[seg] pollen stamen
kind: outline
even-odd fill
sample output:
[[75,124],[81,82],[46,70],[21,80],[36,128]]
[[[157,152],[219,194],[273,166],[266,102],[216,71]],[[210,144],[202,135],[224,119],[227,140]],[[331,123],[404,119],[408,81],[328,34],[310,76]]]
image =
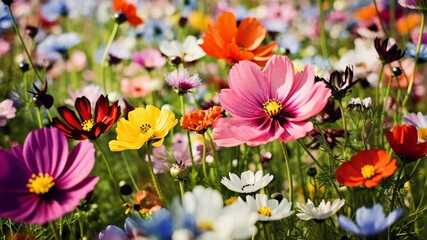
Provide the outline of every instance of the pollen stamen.
[[262,104],[263,106],[264,111],[271,117],[275,117],[279,115],[281,112],[283,108],[282,103],[276,99],[270,99],[270,100]]

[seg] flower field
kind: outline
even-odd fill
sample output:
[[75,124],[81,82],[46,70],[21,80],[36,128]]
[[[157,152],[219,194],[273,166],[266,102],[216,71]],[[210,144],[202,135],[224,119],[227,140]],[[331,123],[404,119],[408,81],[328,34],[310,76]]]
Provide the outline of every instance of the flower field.
[[0,8],[0,239],[89,239],[112,240],[148,239],[168,240],[297,239],[427,239],[427,201],[425,194],[427,186],[427,121],[426,92],[427,32],[425,28],[427,1],[423,0],[266,0],[262,1],[94,0],[1,0]]

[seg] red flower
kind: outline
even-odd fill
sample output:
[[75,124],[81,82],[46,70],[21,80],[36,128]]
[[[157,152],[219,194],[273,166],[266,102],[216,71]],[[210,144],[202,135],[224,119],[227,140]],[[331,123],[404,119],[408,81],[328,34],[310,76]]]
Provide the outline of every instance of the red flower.
[[113,7],[114,11],[122,13],[126,16],[127,21],[133,26],[137,26],[143,23],[143,21],[137,14],[137,10],[135,5],[126,1],[127,0],[113,0]]
[[369,150],[362,150],[357,154],[351,157],[350,161],[344,162],[336,171],[337,181],[349,187],[357,187],[363,185],[368,188],[372,188],[379,184],[382,179],[389,177],[393,175],[397,168],[395,159],[391,159],[391,157],[388,153],[383,150],[377,149],[373,149]]
[[422,143],[418,143],[418,135],[416,127],[412,125],[404,125],[400,126],[395,126],[393,130],[386,132],[386,136],[389,143],[395,154],[399,156],[399,157],[404,163],[408,163],[419,159],[423,157],[427,154],[427,141]]
[[98,137],[103,133],[109,130],[114,124],[120,116],[120,108],[118,105],[118,101],[114,102],[110,107],[109,104],[108,96],[101,95],[96,102],[95,111],[95,117],[92,118],[90,101],[84,96],[76,99],[75,107],[80,117],[77,117],[76,113],[65,106],[58,108],[58,111],[64,121],[62,121],[56,117],[53,120],[52,125],[56,127],[63,132],[66,136],[77,140],[90,139],[94,139]]

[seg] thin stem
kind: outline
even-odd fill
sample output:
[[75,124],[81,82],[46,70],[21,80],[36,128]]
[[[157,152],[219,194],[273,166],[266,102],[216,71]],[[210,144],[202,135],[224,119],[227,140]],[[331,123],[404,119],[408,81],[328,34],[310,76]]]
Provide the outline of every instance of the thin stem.
[[380,71],[377,84],[375,94],[375,99],[377,104],[380,105],[381,103],[380,89],[382,84],[382,81],[384,70],[385,65],[382,65]]
[[[190,133],[191,132],[187,131],[187,136],[189,151],[191,161],[193,168],[192,166],[191,171],[194,171],[195,169],[195,162],[193,154],[192,146],[191,142]],[[184,95],[182,94],[179,95],[180,100],[181,114],[183,117],[185,114],[185,106]]]
[[110,181],[111,179],[114,190],[118,195],[123,203],[125,203],[125,201],[122,195],[121,195],[117,185],[116,186],[117,181],[111,169],[110,165],[106,156],[103,150],[102,149],[101,145],[99,144],[98,140],[96,140],[94,141],[97,147],[101,154],[101,158],[102,158],[105,165],[110,176]]
[[40,107],[35,108],[37,109],[37,116],[38,124],[39,128],[43,128],[42,117],[41,111]]
[[376,13],[380,22],[381,27],[385,35],[388,36],[388,31],[385,27],[384,22],[383,22],[379,12],[378,5],[376,1],[377,0],[373,0],[374,5],[375,7]]
[[297,147],[297,156],[299,167],[298,166],[299,171],[300,179],[302,187],[304,199],[304,202],[306,202],[308,198],[308,194],[307,194],[305,181],[303,172],[302,167],[302,162],[301,155],[302,157],[301,151],[299,147]]
[[289,184],[289,201],[293,203],[293,183],[291,170],[290,163],[288,156],[288,155],[285,144],[283,141],[281,144],[283,154],[286,167],[287,172],[287,176]]
[[391,202],[390,209],[391,210],[395,209],[394,208],[394,203],[397,196],[397,191],[399,187],[400,179],[401,181],[401,176],[403,172],[405,166],[404,162],[403,164],[399,170],[398,175],[396,181],[397,183],[393,186],[395,186],[394,189]]
[[384,128],[381,126],[383,125],[386,111],[386,103],[388,98],[390,94],[391,85],[393,81],[394,77],[391,77],[387,85],[386,92],[385,96],[380,99],[382,99],[383,107],[382,113],[380,116],[380,126],[379,130],[380,132],[378,137],[379,137],[380,148],[384,148]]
[[269,231],[267,223],[263,223],[265,222],[262,223],[263,229],[265,240],[271,240],[271,235]]
[[327,43],[327,39],[325,28],[325,17],[323,9],[323,0],[317,0],[317,4],[319,13],[320,29],[320,45],[323,57],[326,59],[329,59],[329,56]]
[[159,185],[155,174],[154,173],[151,157],[150,147],[148,143],[146,144],[147,148],[147,151],[149,167],[150,176],[151,176],[154,186],[158,194],[161,201],[165,204],[166,204],[165,199]]
[[52,118],[53,120],[52,115],[50,111],[50,109],[46,109],[46,110],[50,123],[52,123]]
[[179,183],[180,193],[182,202],[184,202],[184,192],[185,194],[184,185],[184,181],[178,181]]
[[43,79],[37,70],[33,62],[30,54],[23,39],[21,34],[20,33],[18,25],[13,15],[12,10],[10,5],[7,5],[8,11],[10,16],[12,20],[15,31],[17,34],[20,41],[23,46],[26,56],[27,54],[28,60],[36,75],[39,80],[41,80]]
[[414,81],[416,70],[419,58],[419,55],[421,47],[423,36],[423,32],[425,27],[426,13],[424,10],[422,13],[422,16],[420,30],[415,56],[414,63],[414,67],[408,86],[407,91],[402,103],[402,107],[405,106],[405,105],[409,98],[410,94],[411,93]]
[[50,222],[49,224],[53,233],[55,240],[60,240],[60,238],[56,229],[55,224],[54,222]]
[[202,135],[203,139],[203,144],[202,159],[202,163],[203,173],[205,178],[208,179],[207,170],[206,155],[207,149],[206,149],[207,147],[206,138],[203,133]]
[[128,160],[126,154],[122,151],[121,153],[124,161],[125,167],[130,179],[135,190],[139,191],[139,189],[138,185],[135,180],[129,166]]
[[117,23],[115,23],[112,31],[107,43],[101,62],[101,79],[103,83],[103,88],[105,95],[107,92],[106,81],[104,69],[106,60],[111,47],[113,41],[118,30],[119,26],[119,24]]
[[313,161],[322,171],[326,171],[323,167],[316,159],[304,144],[304,143],[301,142],[301,140],[297,140],[297,141],[299,144],[305,151],[310,157]]
[[346,119],[345,115],[345,111],[344,107],[342,103],[342,102],[341,98],[338,102],[339,102],[339,106],[341,111],[343,128],[345,133],[344,138],[345,136],[345,139],[343,149],[343,156],[345,160],[347,157],[346,152],[347,154],[348,138],[348,132]]
[[198,103],[196,99],[195,93],[196,92],[192,91],[192,97],[194,102],[194,106],[196,110],[199,110],[200,108]]

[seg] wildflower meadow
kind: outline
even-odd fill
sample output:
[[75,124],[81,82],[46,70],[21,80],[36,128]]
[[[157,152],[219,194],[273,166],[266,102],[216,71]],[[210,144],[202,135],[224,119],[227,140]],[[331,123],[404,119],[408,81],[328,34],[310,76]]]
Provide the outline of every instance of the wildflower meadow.
[[211,0],[0,0],[0,240],[23,239],[178,240],[309,239],[313,240],[378,239],[427,239],[427,97],[427,55],[427,0]]

